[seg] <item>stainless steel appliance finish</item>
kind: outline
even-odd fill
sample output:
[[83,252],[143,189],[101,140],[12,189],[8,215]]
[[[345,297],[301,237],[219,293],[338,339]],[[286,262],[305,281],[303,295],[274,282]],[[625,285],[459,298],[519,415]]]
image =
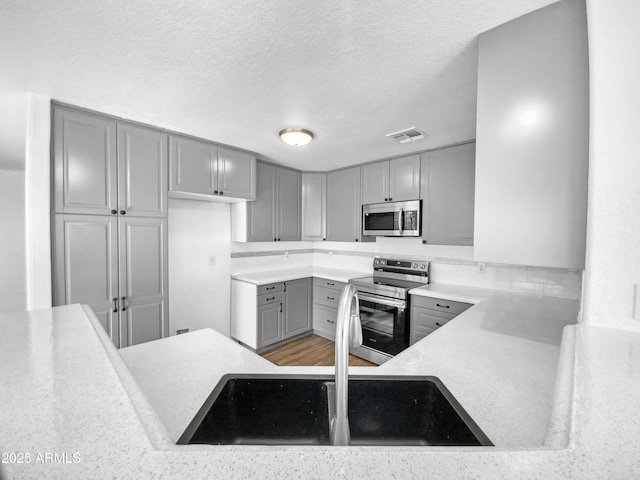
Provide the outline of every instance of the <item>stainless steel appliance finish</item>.
[[362,221],[363,235],[368,236],[394,236],[419,237],[421,234],[421,200],[413,200],[402,202],[389,202],[363,205]]
[[363,339],[362,346],[349,348],[351,353],[378,364],[383,363],[409,346],[410,316],[410,301],[409,290],[427,284],[429,280],[429,263],[421,260],[402,260],[377,258],[373,260],[374,275],[352,279],[348,282],[355,286],[358,293]]

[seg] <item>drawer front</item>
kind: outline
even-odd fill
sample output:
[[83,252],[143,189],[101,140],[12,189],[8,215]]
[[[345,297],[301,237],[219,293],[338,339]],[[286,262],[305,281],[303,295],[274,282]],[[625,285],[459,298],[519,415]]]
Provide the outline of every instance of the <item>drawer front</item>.
[[281,302],[282,300],[282,294],[280,291],[275,293],[269,293],[261,295],[258,295],[257,300],[257,304],[258,306]]
[[323,305],[337,309],[340,297],[340,292],[336,290],[331,289],[320,286],[316,286],[314,292],[314,303],[318,303]]
[[456,316],[453,314],[437,312],[432,310],[413,306],[412,311],[411,320],[411,331],[421,331],[429,333],[434,330],[442,326]]
[[335,336],[337,315],[337,309],[325,306],[319,304],[315,304],[313,310],[313,328],[316,330],[320,330]]
[[434,331],[436,330],[433,330],[429,331],[425,329],[424,331],[420,331],[414,330],[411,331],[410,340],[410,345],[414,344],[428,335]]
[[335,290],[342,291],[346,283],[333,280],[323,279],[325,278],[320,278],[314,277],[314,287],[318,286]]
[[455,315],[460,314],[472,306],[472,304],[436,298],[412,295],[412,304],[417,307],[426,308],[438,311],[445,312]]
[[282,284],[283,283],[280,282],[276,283],[264,285],[261,285],[257,287],[257,295],[262,295],[270,293],[281,292],[282,290]]

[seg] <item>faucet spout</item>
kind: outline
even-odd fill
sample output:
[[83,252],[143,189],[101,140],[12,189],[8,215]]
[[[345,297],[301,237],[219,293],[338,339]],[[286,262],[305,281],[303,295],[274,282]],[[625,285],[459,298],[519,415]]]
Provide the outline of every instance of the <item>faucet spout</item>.
[[331,421],[331,439],[332,445],[350,445],[350,432],[348,418],[348,377],[349,345],[359,346],[362,342],[362,331],[359,314],[359,302],[355,285],[347,284],[343,289],[340,299],[337,317],[337,323],[335,347],[335,414]]

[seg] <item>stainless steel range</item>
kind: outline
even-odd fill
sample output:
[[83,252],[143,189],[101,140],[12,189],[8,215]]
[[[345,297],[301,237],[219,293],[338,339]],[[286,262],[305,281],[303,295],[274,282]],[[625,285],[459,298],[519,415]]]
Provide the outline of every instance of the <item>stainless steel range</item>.
[[378,364],[383,363],[409,346],[410,318],[410,299],[409,290],[429,283],[429,263],[421,260],[403,260],[375,258],[373,262],[374,276],[356,278],[348,281],[357,288],[360,306],[360,317],[363,333],[363,343],[361,347],[351,347],[350,353]]

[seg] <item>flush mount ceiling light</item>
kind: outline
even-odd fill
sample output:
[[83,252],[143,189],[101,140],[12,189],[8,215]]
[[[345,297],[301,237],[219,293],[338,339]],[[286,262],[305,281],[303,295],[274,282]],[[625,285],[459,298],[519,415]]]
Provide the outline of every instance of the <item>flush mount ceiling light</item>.
[[299,128],[287,128],[280,131],[279,135],[282,141],[292,146],[302,146],[307,144],[312,140],[314,135],[311,131],[305,129]]

